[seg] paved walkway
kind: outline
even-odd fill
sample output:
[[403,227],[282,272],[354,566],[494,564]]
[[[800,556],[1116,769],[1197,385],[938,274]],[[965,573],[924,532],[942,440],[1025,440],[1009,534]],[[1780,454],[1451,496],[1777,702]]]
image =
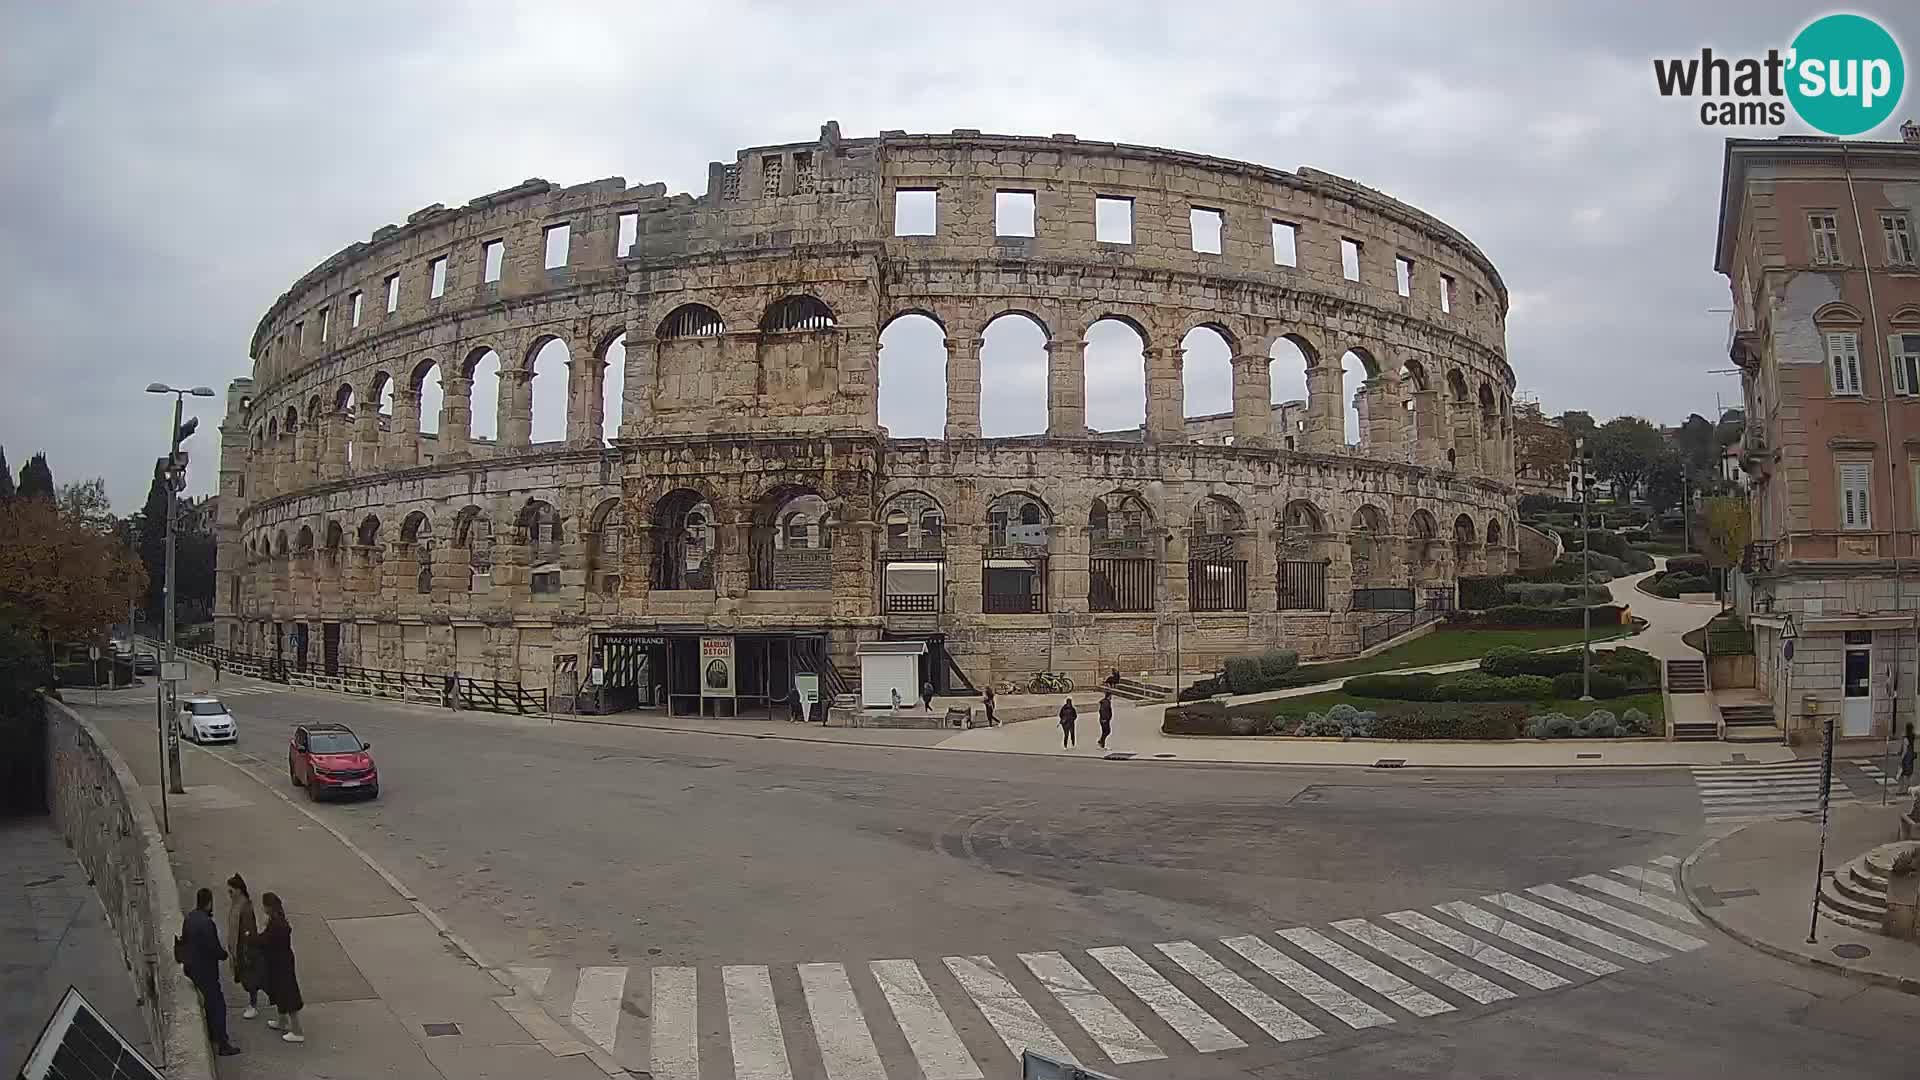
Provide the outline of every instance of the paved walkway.
[[7,868],[0,880],[0,1075],[12,1076],[68,987],[76,987],[129,1042],[151,1057],[152,1049],[132,979],[113,931],[81,865],[70,852],[48,818],[0,820],[0,865]]
[[[173,859],[185,907],[199,886],[213,887],[224,941],[228,915],[224,881],[235,871],[246,877],[256,900],[268,890],[284,898],[292,924],[308,1042],[286,1045],[258,1019],[241,1019],[244,995],[227,982],[231,1036],[243,1055],[216,1060],[220,1080],[332,1080],[343,1077],[407,1080],[597,1080],[610,1073],[532,1003],[480,965],[397,880],[368,865],[345,840],[287,796],[283,763],[259,776],[182,743],[186,795],[169,797]],[[151,803],[160,798],[151,713],[78,704],[128,761]],[[523,1025],[515,1014],[535,1014]]]
[[[1820,826],[1815,814],[1789,820],[1754,823],[1710,842],[1684,861],[1681,887],[1695,910],[1712,924],[1746,944],[1796,963],[1827,968],[1920,994],[1920,945],[1846,927],[1822,917],[1815,927],[1817,941],[1808,943]],[[1898,804],[1882,807],[1876,802],[1863,805],[1837,805],[1832,808],[1825,864],[1829,874],[1876,845],[1897,839]],[[1843,957],[1840,952],[1865,954]]]

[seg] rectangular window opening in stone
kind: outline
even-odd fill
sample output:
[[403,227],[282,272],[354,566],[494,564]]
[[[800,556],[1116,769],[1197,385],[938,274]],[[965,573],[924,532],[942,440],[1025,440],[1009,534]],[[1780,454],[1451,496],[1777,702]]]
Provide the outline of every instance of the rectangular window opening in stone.
[[784,160],[781,156],[773,155],[762,159],[763,198],[775,198],[781,194],[781,188]]
[[305,323],[303,319],[294,323],[293,338],[297,349],[304,346],[306,342],[304,335],[304,331]]
[[322,305],[319,309],[316,317],[319,327],[319,339],[322,344],[328,343],[330,336],[330,307]]
[[565,267],[568,263],[570,243],[570,225],[565,223],[545,227],[545,252],[544,267],[549,270]]
[[618,229],[616,251],[617,257],[624,257],[629,254],[637,239],[638,212],[621,213],[618,218]]
[[1271,231],[1274,260],[1275,265],[1297,267],[1297,246],[1298,224],[1282,221],[1274,221],[1271,225]]
[[1189,213],[1190,221],[1191,247],[1195,252],[1217,254],[1222,252],[1224,226],[1223,212],[1219,210],[1192,206]]
[[443,297],[446,289],[447,269],[448,260],[445,255],[432,260],[430,264],[430,284],[429,295],[430,299]]
[[397,311],[400,289],[400,276],[396,273],[388,276],[385,280],[386,302],[386,313],[391,314]]
[[1095,205],[1096,241],[1104,243],[1133,244],[1133,199],[1127,197],[1105,196],[1096,196]]
[[1885,241],[1888,264],[1894,266],[1913,266],[1916,261],[1911,222],[1908,214],[1896,212],[1879,215]]
[[1836,332],[1825,334],[1832,393],[1836,396],[1857,396],[1862,394],[1858,340],[1860,336],[1855,332]]
[[1841,528],[1848,530],[1871,530],[1870,493],[1871,461],[1861,460],[1838,461],[1841,496]]
[[809,152],[799,152],[794,154],[794,190],[796,194],[813,194],[816,190],[816,179],[813,154]]
[[1356,282],[1361,281],[1360,260],[1362,246],[1360,242],[1349,238],[1342,238],[1340,244],[1342,273],[1345,280]]
[[483,283],[492,283],[501,280],[504,261],[504,240],[493,240],[483,243]]
[[1451,276],[1443,274],[1440,277],[1440,307],[1443,313],[1451,313],[1453,309],[1453,297],[1455,285],[1454,280]]
[[997,191],[995,197],[995,232],[996,236],[1019,237],[1035,237],[1036,211],[1036,193],[1029,191]]
[[1396,256],[1395,260],[1396,282],[1396,290],[1401,297],[1410,297],[1412,292],[1414,271],[1414,262],[1406,257]]
[[363,293],[356,291],[350,295],[350,326],[356,328],[361,326],[363,305]]
[[895,195],[895,213],[894,236],[936,235],[937,226],[937,189],[898,189]]
[[1815,212],[1808,215],[1811,238],[1810,247],[1812,262],[1816,264],[1834,264],[1840,262],[1837,215],[1831,212]]
[[722,182],[721,197],[723,201],[733,202],[738,200],[739,194],[739,168],[738,164],[725,165],[722,171]]

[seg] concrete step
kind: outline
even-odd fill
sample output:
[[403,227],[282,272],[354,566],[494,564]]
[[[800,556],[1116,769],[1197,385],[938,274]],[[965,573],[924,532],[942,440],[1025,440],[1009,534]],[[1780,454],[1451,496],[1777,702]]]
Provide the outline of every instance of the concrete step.
[[1724,741],[1729,743],[1748,744],[1760,744],[1777,743],[1781,741],[1782,735],[1778,727],[1771,724],[1762,727],[1751,725],[1738,725],[1728,724],[1725,729]]
[[1830,878],[1823,882],[1821,892],[1821,908],[1823,912],[1830,911],[1851,916],[1864,922],[1877,931],[1881,928],[1886,912],[1886,905],[1862,901],[1845,893],[1834,887],[1834,879]]
[[1876,887],[1869,881],[1863,880],[1853,872],[1858,860],[1834,873],[1832,883],[1835,891],[1863,905],[1884,912],[1887,904],[1886,890],[1884,886]]
[[1884,923],[1876,918],[1859,917],[1833,908],[1824,895],[1819,910],[1820,916],[1842,926],[1871,933],[1884,933]]
[[1170,687],[1127,678],[1122,678],[1113,688],[1116,697],[1135,702],[1154,703],[1171,700],[1173,695]]
[[1730,726],[1756,725],[1767,726],[1774,726],[1775,720],[1772,707],[1762,705],[1721,705],[1718,709],[1724,721]]
[[1719,725],[1715,723],[1686,723],[1682,722],[1673,724],[1674,736],[1675,741],[1718,741],[1720,737]]

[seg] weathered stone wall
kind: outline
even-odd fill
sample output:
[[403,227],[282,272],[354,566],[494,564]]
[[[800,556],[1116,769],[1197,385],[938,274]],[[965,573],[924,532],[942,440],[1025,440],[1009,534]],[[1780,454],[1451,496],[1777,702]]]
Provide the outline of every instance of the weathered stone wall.
[[[1088,675],[1107,666],[1163,668],[1175,644],[1210,658],[1280,641],[1315,656],[1352,651],[1359,630],[1345,609],[1353,587],[1448,583],[1457,572],[1501,570],[1512,558],[1511,372],[1504,358],[1505,284],[1473,244],[1432,217],[1344,179],[1121,144],[954,133],[846,140],[829,124],[816,142],[753,148],[713,167],[699,199],[611,179],[567,189],[535,180],[453,210],[431,207],[330,258],[273,305],[254,336],[254,378],[234,383],[222,440],[219,644],[289,655],[303,624],[317,664],[323,626],[337,623],[341,664],[469,673],[548,686],[554,659],[583,651],[593,629],[697,624],[717,629],[827,628],[840,655],[889,625],[876,556],[895,497],[929,499],[945,520],[946,588],[938,623],[977,680],[1039,664]],[[878,336],[906,312],[932,316],[946,333],[946,440],[888,440],[878,427]],[[980,346],[988,324],[1007,315],[1030,319],[1047,333],[1048,431],[1030,438],[980,439]],[[1000,615],[981,611],[990,501],[1020,491],[1047,508],[1046,611]],[[1132,493],[1150,508],[1153,613],[1091,611],[1088,581],[1093,500]],[[1134,432],[1090,433],[1085,423],[1085,330],[1102,318],[1126,321],[1142,336],[1146,423]],[[1189,519],[1202,497],[1225,503],[1248,588],[1244,611],[1189,611]],[[1233,412],[1187,419],[1182,404],[1184,337],[1197,326],[1217,332],[1232,352]],[[827,500],[831,547],[806,574],[780,573],[769,538],[781,509],[801,493]],[[665,587],[682,513],[695,502],[711,512],[711,589]],[[1324,609],[1291,612],[1276,585],[1280,559],[1327,564]],[[1284,337],[1307,356],[1308,402],[1270,404],[1269,355]],[[501,359],[496,438],[474,439],[472,374],[489,350]],[[996,236],[996,192],[1034,194],[1034,236]],[[895,195],[933,191],[934,233],[896,236]],[[566,395],[565,441],[531,443],[534,395]],[[1095,237],[1095,198],[1131,199],[1131,242]],[[569,350],[563,386],[534,386],[532,357],[553,339]],[[1196,207],[1223,215],[1221,251],[1194,251],[1187,220]],[[422,430],[419,388],[437,370],[445,394],[435,433]],[[608,430],[603,375],[622,356],[619,431]],[[544,266],[546,231],[565,224],[571,240],[565,266]],[[1296,228],[1294,265],[1280,265],[1271,238],[1276,221]],[[1363,419],[1359,446],[1347,446],[1341,414],[1357,390]],[[1340,357],[1351,350],[1368,372],[1363,387],[1343,386]],[[1341,273],[1341,239],[1360,243],[1358,282]],[[486,244],[505,244],[500,280],[484,282]],[[1396,292],[1395,257],[1413,260],[1409,295]],[[435,260],[445,258],[445,294],[428,296]],[[387,280],[399,274],[395,311],[387,313]]]
[[129,767],[92,724],[60,703],[43,698],[48,728],[48,801],[55,824],[85,870],[109,918],[134,981],[152,1045],[158,1050],[166,1075],[177,1080],[212,1080],[213,1072],[198,993],[173,959],[172,943],[183,922],[178,890],[162,834]]

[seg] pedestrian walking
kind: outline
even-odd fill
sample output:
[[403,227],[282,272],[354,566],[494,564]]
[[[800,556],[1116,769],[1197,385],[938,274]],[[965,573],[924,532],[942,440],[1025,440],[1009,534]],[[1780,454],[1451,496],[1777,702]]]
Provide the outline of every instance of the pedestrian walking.
[[267,1027],[283,1031],[282,1040],[291,1043],[302,1043],[306,1041],[299,1017],[304,1004],[298,984],[291,940],[291,931],[281,899],[272,891],[262,895],[262,905],[267,914],[267,924],[260,936],[260,952],[264,968],[264,986],[278,1013],[278,1018],[267,1020]]
[[933,700],[935,693],[934,688],[930,682],[923,682],[920,693],[924,708],[931,713],[933,706]]
[[1074,747],[1075,731],[1075,725],[1077,718],[1077,710],[1071,698],[1068,698],[1059,711],[1059,720],[1063,735],[1063,749]]
[[1113,668],[1110,672],[1109,676],[1104,680],[1104,685],[1111,687],[1116,686],[1121,679],[1121,674],[1117,668]]
[[207,1036],[220,1056],[231,1056],[240,1052],[229,1040],[227,1009],[221,984],[220,964],[229,956],[221,945],[217,925],[212,917],[213,895],[211,888],[202,887],[197,891],[195,907],[184,918],[181,932],[175,943],[175,957],[201,995]]
[[242,876],[237,873],[228,878],[230,913],[228,940],[232,947],[230,966],[233,979],[247,994],[247,1002],[241,1017],[249,1020],[258,1017],[258,995],[264,987],[264,973],[260,953],[258,924],[248,888]]
[[1098,718],[1100,729],[1099,748],[1105,749],[1110,736],[1113,715],[1112,692],[1110,687],[1104,693],[1098,708]]
[[218,655],[214,655],[212,662],[213,681],[216,686],[220,683],[221,667],[221,661]]
[[998,721],[994,713],[995,695],[993,688],[989,685],[984,692],[983,699],[985,715],[989,726],[998,726]]
[[1905,744],[1900,763],[1899,781],[1903,793],[1910,791],[1915,771],[1916,761],[1916,732],[1914,723],[1908,722],[1904,738]]

